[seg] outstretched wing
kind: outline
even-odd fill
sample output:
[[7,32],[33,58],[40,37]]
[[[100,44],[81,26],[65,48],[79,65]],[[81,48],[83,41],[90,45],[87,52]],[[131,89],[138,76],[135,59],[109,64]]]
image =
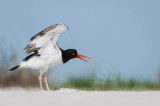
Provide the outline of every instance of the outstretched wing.
[[34,36],[30,39],[30,42],[25,49],[27,51],[24,53],[28,53],[28,54],[32,52],[35,52],[36,53],[45,49],[47,49],[45,48],[51,45],[56,48],[57,46],[57,41],[60,35],[64,33],[67,29],[67,28],[68,27],[63,24],[56,24],[51,26],[50,26],[45,29]]

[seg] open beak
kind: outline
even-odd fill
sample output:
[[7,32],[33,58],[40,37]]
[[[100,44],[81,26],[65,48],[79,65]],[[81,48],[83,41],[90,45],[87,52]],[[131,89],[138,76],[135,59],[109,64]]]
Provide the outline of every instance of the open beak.
[[90,59],[93,59],[89,57],[83,55],[77,54],[76,58],[78,58],[84,61],[89,62],[91,62],[82,58],[82,57]]

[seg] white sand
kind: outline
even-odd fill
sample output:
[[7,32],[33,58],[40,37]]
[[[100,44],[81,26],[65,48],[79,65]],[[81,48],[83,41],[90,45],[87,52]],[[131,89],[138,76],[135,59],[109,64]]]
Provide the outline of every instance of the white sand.
[[0,92],[0,106],[160,106],[160,91],[137,91],[139,92],[131,91],[81,91],[73,89],[68,89],[64,88],[56,91],[46,92],[48,91],[39,91],[36,89],[30,90],[32,89],[26,90],[25,90],[21,88],[11,88],[9,89],[1,89]]

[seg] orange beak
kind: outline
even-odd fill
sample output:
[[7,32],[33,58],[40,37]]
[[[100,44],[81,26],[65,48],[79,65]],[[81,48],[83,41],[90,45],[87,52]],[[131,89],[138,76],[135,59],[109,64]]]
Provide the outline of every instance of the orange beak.
[[83,57],[90,59],[93,59],[89,57],[83,55],[77,54],[76,58],[78,58],[84,61],[89,62],[91,62],[82,58]]

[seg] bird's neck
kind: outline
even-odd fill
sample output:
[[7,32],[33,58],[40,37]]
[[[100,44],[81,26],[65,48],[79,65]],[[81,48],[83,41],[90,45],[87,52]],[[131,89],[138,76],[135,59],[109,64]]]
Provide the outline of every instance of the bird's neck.
[[65,63],[69,61],[70,59],[68,55],[67,51],[60,48],[60,49],[62,53],[62,59],[63,63]]

